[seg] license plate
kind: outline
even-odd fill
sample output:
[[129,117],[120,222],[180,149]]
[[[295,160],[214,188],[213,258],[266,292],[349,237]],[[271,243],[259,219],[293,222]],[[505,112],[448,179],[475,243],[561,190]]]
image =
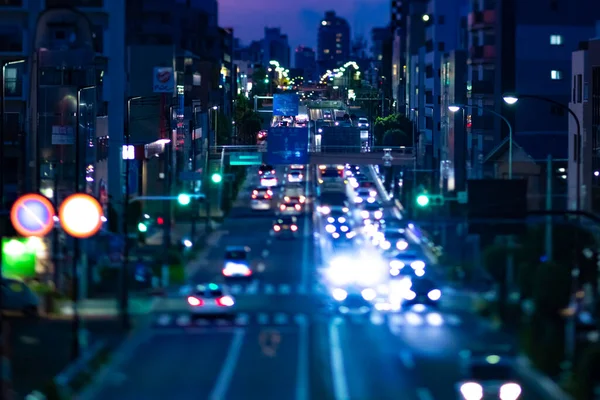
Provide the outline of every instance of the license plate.
[[282,225],[282,229],[287,229],[290,227],[287,225]]

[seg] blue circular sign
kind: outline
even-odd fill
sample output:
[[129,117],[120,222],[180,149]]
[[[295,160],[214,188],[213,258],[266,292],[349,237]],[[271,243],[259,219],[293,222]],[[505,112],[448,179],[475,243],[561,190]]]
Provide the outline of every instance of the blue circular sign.
[[43,236],[50,232],[54,225],[53,219],[55,215],[53,206],[47,198],[37,194],[31,194],[20,197],[14,204],[11,211],[11,220],[15,229],[23,236]]

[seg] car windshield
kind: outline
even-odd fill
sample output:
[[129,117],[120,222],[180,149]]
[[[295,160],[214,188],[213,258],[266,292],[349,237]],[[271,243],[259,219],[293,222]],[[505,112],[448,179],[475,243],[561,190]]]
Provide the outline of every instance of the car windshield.
[[335,177],[339,177],[339,175],[337,171],[332,169],[329,169],[322,171],[321,176],[324,177],[328,178]]
[[347,201],[347,198],[346,194],[337,192],[334,192],[330,193],[325,193],[320,196],[320,200],[322,204],[326,205],[330,205],[343,204]]
[[264,165],[260,167],[260,170],[263,171],[269,171],[274,170],[274,167],[270,165]]
[[247,252],[243,251],[229,251],[227,252],[226,253],[225,258],[229,260],[239,261],[246,260],[247,258]]
[[375,202],[376,203],[368,203],[365,207],[365,209],[370,210],[377,210],[381,209],[381,205],[380,204]]
[[290,218],[281,218],[277,220],[278,225],[279,224],[291,224],[295,223],[294,219]]
[[512,370],[509,366],[500,364],[476,364],[471,366],[470,370],[472,379],[478,381],[489,381],[493,380],[502,381],[508,381],[514,378]]
[[400,253],[396,258],[400,260],[413,261],[418,260],[418,258],[416,254],[412,253]]
[[385,238],[389,240],[391,239],[393,240],[406,239],[405,234],[400,232],[388,232],[384,234]]
[[430,292],[432,290],[436,289],[436,286],[432,280],[428,279],[424,279],[420,278],[422,279],[413,279],[412,282],[412,286],[411,288],[415,293],[420,294],[426,294]]
[[206,298],[213,298],[222,297],[224,294],[222,290],[220,289],[216,289],[218,290],[199,290],[195,292],[195,296]]

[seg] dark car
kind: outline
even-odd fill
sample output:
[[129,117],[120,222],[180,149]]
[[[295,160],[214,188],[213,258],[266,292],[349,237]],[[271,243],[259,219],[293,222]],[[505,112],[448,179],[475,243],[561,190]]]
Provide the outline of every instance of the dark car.
[[273,221],[273,235],[277,237],[288,237],[293,238],[297,237],[298,231],[298,227],[297,218],[294,216],[282,216]]
[[416,277],[411,279],[412,284],[410,290],[406,296],[402,306],[408,307],[419,304],[430,306],[437,306],[442,295],[441,291],[432,279]]
[[259,175],[275,174],[275,169],[272,165],[264,164],[260,166],[258,172]]

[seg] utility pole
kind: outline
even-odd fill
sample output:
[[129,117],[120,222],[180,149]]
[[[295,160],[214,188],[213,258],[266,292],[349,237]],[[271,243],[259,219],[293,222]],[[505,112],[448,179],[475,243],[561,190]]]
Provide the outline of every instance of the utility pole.
[[[547,169],[546,184],[546,211],[550,212],[552,209],[552,191],[553,193],[552,182],[553,170],[552,156],[548,154],[547,158],[546,169]],[[553,261],[553,232],[552,217],[549,212],[546,218],[545,241],[545,247],[546,257],[548,261]]]

